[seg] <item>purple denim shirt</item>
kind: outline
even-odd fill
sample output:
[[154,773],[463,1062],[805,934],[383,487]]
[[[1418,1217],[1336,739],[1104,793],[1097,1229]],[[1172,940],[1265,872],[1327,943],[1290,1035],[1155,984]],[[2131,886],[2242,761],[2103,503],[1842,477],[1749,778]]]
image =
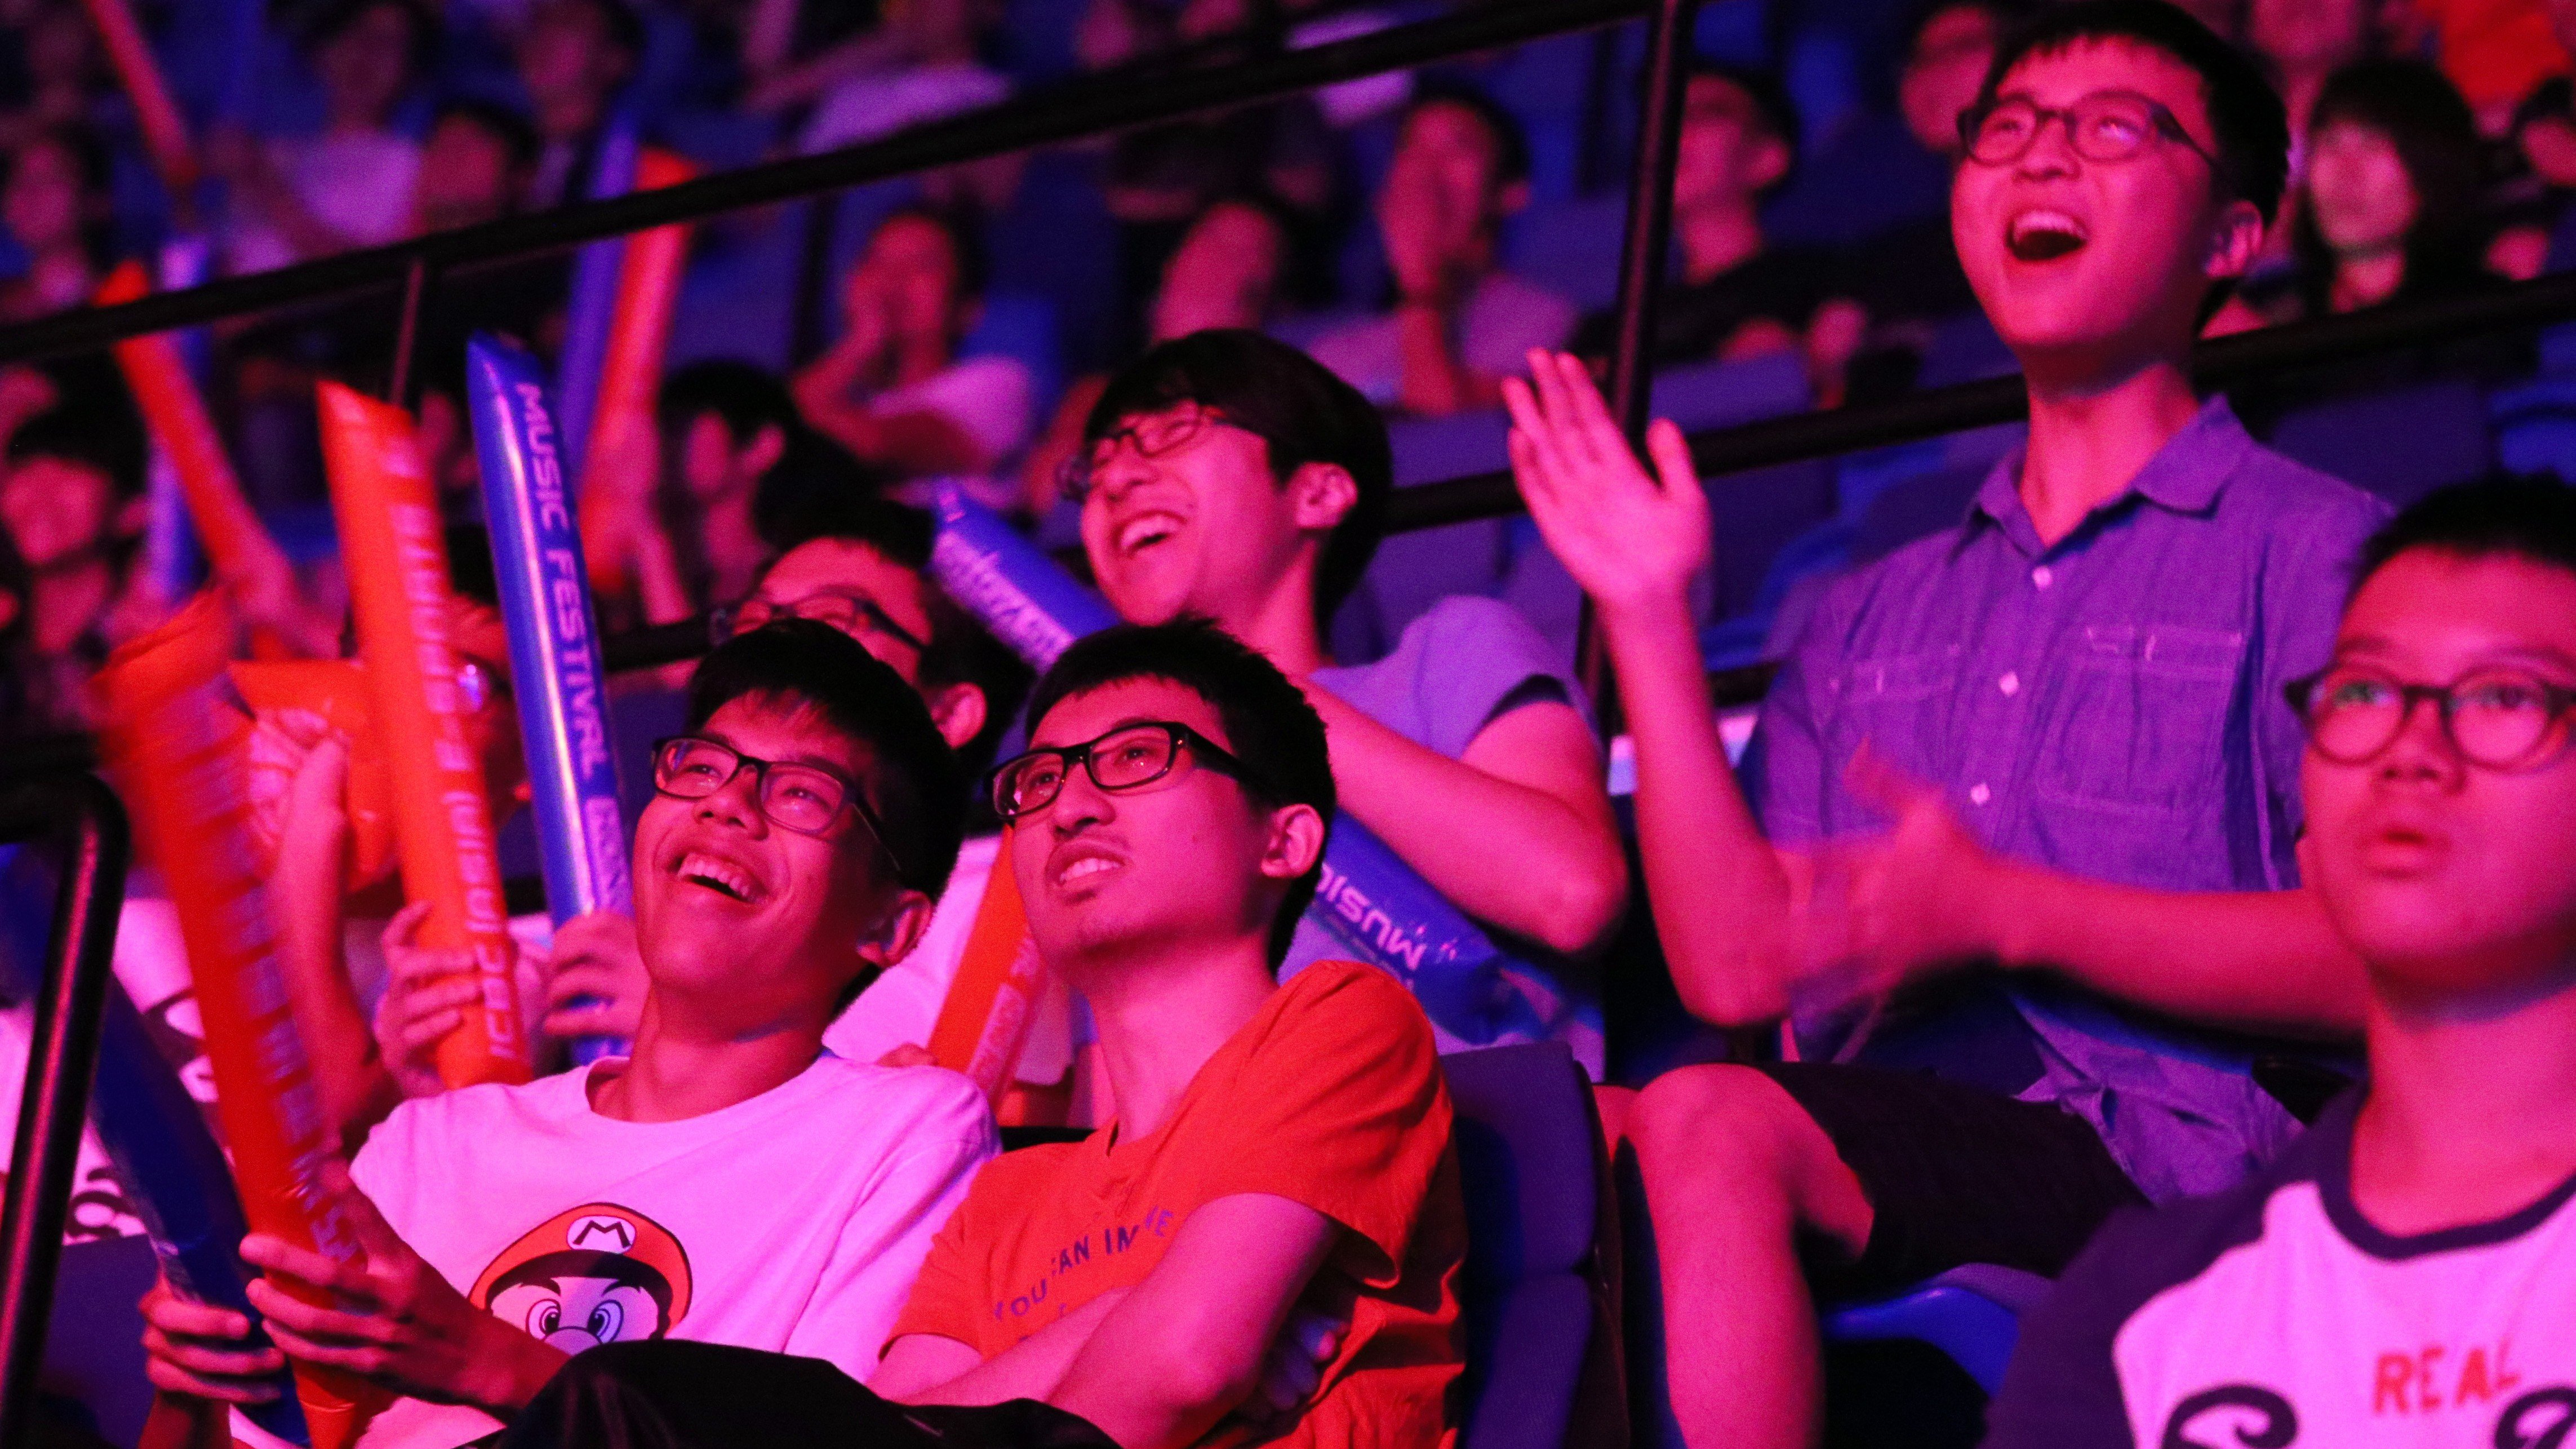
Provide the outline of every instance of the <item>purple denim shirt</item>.
[[[2356,549],[2388,512],[2376,498],[2260,447],[2219,398],[2156,454],[2126,489],[2053,546],[2043,546],[2018,493],[2019,454],[1998,463],[1960,527],[1917,542],[1835,584],[1825,596],[1766,699],[1748,767],[1769,838],[1787,848],[1884,828],[1885,822],[1846,790],[1842,773],[1863,742],[1903,772],[1945,789],[1966,824],[1996,852],[2093,879],[2169,891],[2267,891],[2296,885],[2301,735],[2281,686],[2326,661]],[[2027,1032],[2039,1074],[2022,1096],[2056,1101],[2090,1120],[2150,1198],[2223,1187],[2287,1139],[2289,1120],[2242,1075],[2246,1050],[2146,1020],[2058,982],[2016,979],[2004,988],[2014,1011],[1992,1014]],[[1813,1056],[1881,1059],[1843,1023],[1800,1020],[1800,1040]],[[1958,1053],[1993,1052],[1993,1034],[1965,1033]]]

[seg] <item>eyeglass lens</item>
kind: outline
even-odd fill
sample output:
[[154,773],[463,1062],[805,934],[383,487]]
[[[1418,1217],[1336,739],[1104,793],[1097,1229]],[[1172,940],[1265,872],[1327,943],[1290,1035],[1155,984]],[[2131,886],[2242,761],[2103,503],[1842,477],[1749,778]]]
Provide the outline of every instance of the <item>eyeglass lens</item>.
[[1161,725],[1141,725],[1105,736],[1087,745],[1032,753],[1006,767],[995,782],[995,809],[1006,819],[1046,807],[1060,794],[1073,758],[1078,758],[1100,790],[1113,792],[1145,785],[1167,772],[1173,762],[1177,741],[1173,733]]
[[[847,785],[827,772],[796,764],[760,762],[754,766],[760,773],[756,786],[757,801],[766,818],[785,828],[807,834],[825,833],[848,800]],[[724,788],[750,760],[714,741],[685,738],[667,741],[656,760],[656,788],[681,799],[705,798]]]
[[2064,118],[2076,153],[2088,161],[2111,162],[2133,158],[2160,127],[2151,103],[2139,97],[2113,93],[2086,97],[2062,111],[2049,111],[2021,98],[2000,102],[1976,121],[1969,139],[1972,158],[1984,164],[2005,164],[2019,159],[2028,152],[2051,119]]
[[[2525,763],[2564,737],[2567,721],[2563,698],[2536,677],[2508,671],[2476,674],[2449,687],[2435,702],[2442,712],[2447,734],[2465,759],[2499,769]],[[2386,675],[2364,670],[2337,670],[2322,676],[2310,697],[2308,724],[2312,743],[2326,758],[2342,763],[2361,763],[2375,757],[2399,736],[2414,703],[2426,691],[2412,690]]]

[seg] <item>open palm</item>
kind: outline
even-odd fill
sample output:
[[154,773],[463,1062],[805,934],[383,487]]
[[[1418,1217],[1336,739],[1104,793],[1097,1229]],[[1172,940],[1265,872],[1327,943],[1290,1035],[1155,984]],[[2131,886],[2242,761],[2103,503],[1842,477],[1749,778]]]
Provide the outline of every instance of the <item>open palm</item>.
[[1608,612],[1660,602],[1683,593],[1711,553],[1709,511],[1679,428],[1660,418],[1649,428],[1646,441],[1655,469],[1651,475],[1633,453],[1581,361],[1567,354],[1533,350],[1530,382],[1507,378],[1502,389],[1514,422],[1508,447],[1517,484],[1549,547],[1580,585]]

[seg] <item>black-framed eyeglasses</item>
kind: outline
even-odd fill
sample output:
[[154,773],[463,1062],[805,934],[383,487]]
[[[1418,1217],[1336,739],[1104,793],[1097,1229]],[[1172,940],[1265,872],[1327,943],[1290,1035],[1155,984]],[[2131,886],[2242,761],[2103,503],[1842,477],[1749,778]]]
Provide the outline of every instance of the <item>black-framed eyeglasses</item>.
[[2527,767],[2564,749],[2570,737],[2569,713],[2576,705],[2576,692],[2529,671],[2506,667],[2478,669],[2447,685],[2408,683],[2372,666],[2342,665],[2287,684],[2284,693],[2306,732],[2310,747],[2326,760],[2343,765],[2363,765],[2378,757],[2400,736],[2419,703],[2433,703],[2446,740],[2466,762],[2504,772]]
[[2194,139],[2169,108],[2150,98],[2126,90],[2105,90],[2088,95],[2063,108],[2045,108],[2024,97],[2000,98],[1962,113],[1959,120],[1961,141],[1968,158],[1987,167],[2009,165],[2025,157],[2052,121],[2063,120],[2076,155],[2096,163],[2116,163],[2134,158],[2158,135],[2180,144],[2202,158],[2218,174],[2226,171],[2219,158]]
[[990,796],[995,812],[1005,823],[1048,806],[1058,797],[1074,766],[1082,766],[1095,786],[1107,794],[1138,790],[1172,773],[1185,749],[1198,766],[1230,776],[1256,791],[1266,790],[1260,776],[1241,760],[1183,723],[1151,720],[1122,726],[1080,745],[1035,748],[996,767],[990,775]]
[[888,638],[922,654],[929,643],[895,620],[875,599],[845,590],[823,590],[792,601],[777,602],[754,595],[731,605],[719,607],[709,618],[713,642],[720,644],[735,636],[782,618],[796,618],[819,622],[855,638],[873,635]]
[[1157,413],[1135,417],[1096,439],[1089,440],[1058,468],[1057,481],[1061,496],[1080,502],[1088,496],[1097,467],[1112,457],[1121,446],[1131,446],[1140,458],[1151,459],[1173,454],[1200,435],[1210,424],[1228,421],[1220,410],[1189,401]]
[[827,836],[845,808],[854,813],[900,875],[904,865],[890,843],[884,824],[869,805],[857,783],[834,769],[809,764],[769,761],[748,755],[719,741],[697,736],[677,736],[656,741],[653,756],[654,785],[658,792],[683,801],[708,798],[726,787],[746,768],[754,773],[753,794],[760,811],[769,822],[791,832],[818,837]]

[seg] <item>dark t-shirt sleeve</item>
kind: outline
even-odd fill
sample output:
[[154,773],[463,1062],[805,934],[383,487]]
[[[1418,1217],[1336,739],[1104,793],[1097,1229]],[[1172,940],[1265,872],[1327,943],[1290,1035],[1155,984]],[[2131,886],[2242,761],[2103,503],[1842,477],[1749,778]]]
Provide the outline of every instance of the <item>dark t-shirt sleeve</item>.
[[1985,1449],[2135,1449],[2112,1354],[2113,1340],[2125,1320],[2149,1295],[2125,1280],[2124,1260],[2133,1258],[2142,1238],[2152,1240],[2149,1215],[2138,1213],[2113,1219],[2071,1265],[2041,1306],[2025,1319],[2001,1389],[1988,1410]]

